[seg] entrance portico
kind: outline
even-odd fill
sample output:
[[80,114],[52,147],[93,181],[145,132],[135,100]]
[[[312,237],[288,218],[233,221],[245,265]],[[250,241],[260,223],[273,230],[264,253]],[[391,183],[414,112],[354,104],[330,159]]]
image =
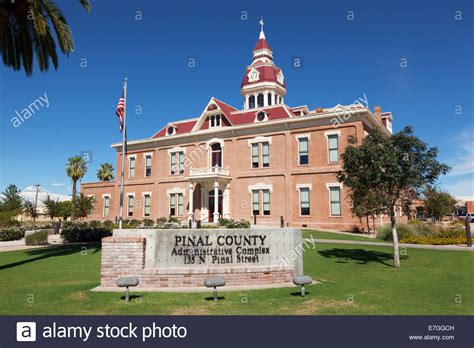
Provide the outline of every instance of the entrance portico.
[[[208,168],[190,169],[189,183],[189,221],[199,220],[203,222],[217,223],[219,218],[230,218],[230,180],[229,170],[217,167]],[[199,189],[200,199],[200,207],[196,207],[194,203],[194,193],[195,189]],[[195,209],[200,208],[200,216],[195,216]]]

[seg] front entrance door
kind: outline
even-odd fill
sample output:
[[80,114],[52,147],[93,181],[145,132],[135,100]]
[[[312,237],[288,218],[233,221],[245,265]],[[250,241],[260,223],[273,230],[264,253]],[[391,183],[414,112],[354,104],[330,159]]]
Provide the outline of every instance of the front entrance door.
[[[210,190],[208,195],[209,199],[208,204],[209,202],[209,206],[208,213],[209,214],[208,219],[209,222],[216,222],[218,221],[214,221],[215,203],[214,199],[215,197],[214,190]],[[218,193],[218,207],[217,211],[222,218],[223,208],[223,195],[221,190],[219,190]]]

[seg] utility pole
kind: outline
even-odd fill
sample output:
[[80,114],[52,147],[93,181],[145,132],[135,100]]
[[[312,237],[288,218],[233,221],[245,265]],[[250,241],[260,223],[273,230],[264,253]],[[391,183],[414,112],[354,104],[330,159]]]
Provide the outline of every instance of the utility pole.
[[38,196],[40,184],[36,184],[34,186],[36,187],[35,202],[34,209],[34,213],[33,220],[35,226],[35,222],[37,213],[37,206]]

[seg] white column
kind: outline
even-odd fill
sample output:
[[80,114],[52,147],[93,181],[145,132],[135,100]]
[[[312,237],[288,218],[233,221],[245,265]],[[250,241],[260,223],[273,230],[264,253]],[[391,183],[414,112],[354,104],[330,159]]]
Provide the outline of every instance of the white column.
[[268,92],[266,91],[264,92],[263,93],[264,105],[265,107],[268,106],[268,98],[267,96]]
[[219,185],[219,184],[216,180],[214,183],[214,208],[213,219],[214,223],[217,223],[219,218],[218,203]]
[[244,109],[247,110],[249,109],[249,95],[245,95],[245,105]]
[[273,91],[272,96],[272,105],[273,105],[277,104],[276,97],[275,93]]
[[225,189],[223,195],[223,217],[227,219],[231,218],[230,217],[230,186],[228,183],[225,187]]
[[189,220],[191,221],[195,220],[193,219],[194,215],[193,200],[193,186],[191,183],[189,186]]

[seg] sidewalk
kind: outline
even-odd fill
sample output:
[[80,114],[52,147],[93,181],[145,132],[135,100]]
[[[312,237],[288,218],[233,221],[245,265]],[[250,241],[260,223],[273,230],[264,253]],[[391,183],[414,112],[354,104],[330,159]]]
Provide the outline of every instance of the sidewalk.
[[[465,245],[431,245],[417,244],[399,243],[399,246],[402,247],[422,249],[440,250],[463,251],[469,251],[474,252],[474,247],[469,248]],[[360,241],[343,240],[321,239],[309,239],[307,238],[303,240],[311,242],[314,241],[317,243],[340,244],[362,245],[377,246],[382,246],[391,247],[394,245],[389,242],[382,242]]]

